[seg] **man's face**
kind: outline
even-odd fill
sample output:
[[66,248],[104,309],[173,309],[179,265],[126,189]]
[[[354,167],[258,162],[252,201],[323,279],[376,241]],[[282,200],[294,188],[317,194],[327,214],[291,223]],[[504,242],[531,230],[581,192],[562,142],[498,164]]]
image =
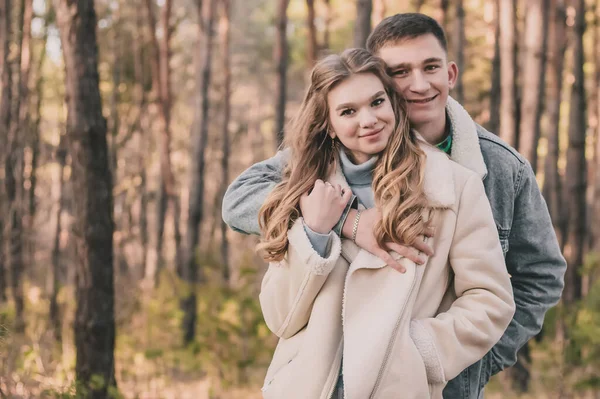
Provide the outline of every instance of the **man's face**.
[[454,86],[459,71],[455,63],[447,61],[447,55],[435,36],[431,34],[426,34],[418,37],[404,40],[384,47],[378,51],[377,55],[385,61],[400,93],[408,102],[408,114],[411,124],[418,130],[422,126],[437,122],[445,124],[445,108],[449,92]]

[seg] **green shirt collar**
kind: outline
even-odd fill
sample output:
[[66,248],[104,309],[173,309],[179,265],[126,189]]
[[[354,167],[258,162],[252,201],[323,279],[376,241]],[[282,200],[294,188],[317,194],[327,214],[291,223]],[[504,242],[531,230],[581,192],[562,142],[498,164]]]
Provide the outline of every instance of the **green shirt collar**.
[[446,114],[446,138],[441,142],[436,145],[436,147],[449,155],[450,155],[452,146],[452,140],[453,136],[452,127],[449,119],[447,113]]

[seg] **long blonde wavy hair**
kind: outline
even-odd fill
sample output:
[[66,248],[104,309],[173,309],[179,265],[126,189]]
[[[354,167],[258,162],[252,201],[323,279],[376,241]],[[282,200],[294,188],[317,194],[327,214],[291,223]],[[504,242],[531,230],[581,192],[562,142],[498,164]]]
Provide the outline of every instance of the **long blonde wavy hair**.
[[327,98],[330,91],[343,81],[356,74],[372,73],[381,80],[395,114],[396,124],[385,150],[381,154],[374,168],[372,185],[376,206],[381,212],[382,219],[375,227],[374,234],[380,246],[389,241],[411,245],[425,229],[426,223],[422,216],[423,212],[428,206],[423,189],[424,152],[415,144],[417,139],[410,129],[405,104],[395,89],[393,81],[386,72],[385,63],[364,49],[348,49],[340,55],[330,55],[317,63],[311,72],[311,82],[298,113],[287,128],[288,133],[283,148],[289,148],[290,156],[284,171],[282,180],[273,190],[259,211],[259,222],[263,237],[257,247],[266,261],[281,261],[289,247],[287,232],[300,215],[299,202],[301,196],[312,188],[317,179],[326,180],[339,162],[336,141],[328,134],[330,127]]

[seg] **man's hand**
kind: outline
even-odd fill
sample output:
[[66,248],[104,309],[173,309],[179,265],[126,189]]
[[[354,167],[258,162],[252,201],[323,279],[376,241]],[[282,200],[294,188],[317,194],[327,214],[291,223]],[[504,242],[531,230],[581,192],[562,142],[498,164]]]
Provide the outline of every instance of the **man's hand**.
[[[433,252],[432,248],[426,243],[428,238],[433,236],[433,228],[429,228],[426,232],[424,236],[420,236],[412,246],[407,246],[391,242],[386,243],[384,248],[379,247],[374,236],[373,232],[375,224],[380,220],[381,216],[380,212],[375,207],[361,212],[356,237],[356,244],[360,247],[379,257],[383,260],[391,267],[402,273],[406,271],[404,267],[389,254],[388,251],[393,251],[409,259],[419,265],[425,264],[426,255],[431,256]],[[350,211],[342,229],[342,235],[347,238],[352,238],[352,234],[353,226],[357,211],[353,209]]]
[[300,200],[300,207],[305,224],[316,233],[325,234],[329,233],[339,220],[346,206],[352,195],[351,189],[343,189],[339,184],[334,186],[330,183],[317,179],[311,192],[303,194]]

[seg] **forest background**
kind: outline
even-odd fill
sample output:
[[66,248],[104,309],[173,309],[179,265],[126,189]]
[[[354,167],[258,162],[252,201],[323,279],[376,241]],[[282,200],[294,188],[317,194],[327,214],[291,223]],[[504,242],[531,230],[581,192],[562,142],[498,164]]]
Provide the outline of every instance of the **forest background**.
[[399,12],[420,11],[437,18],[449,36],[449,56],[462,70],[453,94],[477,121],[514,146],[532,163],[547,202],[568,266],[562,302],[548,313],[542,333],[520,352],[518,364],[493,378],[485,393],[489,398],[600,398],[600,0],[132,0],[0,0],[0,398],[259,398],[261,382],[277,341],[263,322],[257,298],[265,266],[253,250],[258,238],[233,233],[221,221],[220,203],[227,184],[245,168],[276,153],[284,125],[299,107],[311,67],[321,55],[363,45],[369,32],[382,18]]

